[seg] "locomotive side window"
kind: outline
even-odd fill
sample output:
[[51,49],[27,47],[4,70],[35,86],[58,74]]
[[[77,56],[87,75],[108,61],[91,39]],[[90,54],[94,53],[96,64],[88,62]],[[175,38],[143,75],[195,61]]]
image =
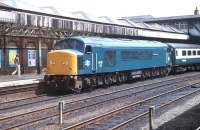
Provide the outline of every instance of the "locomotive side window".
[[198,49],[197,54],[200,55],[200,50],[199,51]]
[[186,56],[186,51],[184,51],[186,50],[182,51],[182,56]]
[[116,51],[114,50],[106,50],[104,53],[104,65],[107,66],[114,66],[116,63]]
[[76,50],[82,52],[84,51],[84,43],[80,41],[71,39],[69,40],[66,39],[62,40],[55,44],[54,48],[57,50],[62,49],[71,49]]
[[187,52],[189,57],[190,55],[191,57],[191,50],[189,50]]
[[196,53],[196,50],[193,50],[193,54],[195,57]]
[[88,54],[92,53],[92,47],[88,45],[87,45],[85,49],[85,53]]
[[122,51],[121,54],[121,59],[126,60],[135,59],[140,60],[138,59],[146,60],[144,59],[148,60],[146,59],[151,59],[153,54],[153,52],[151,51]]
[[176,56],[178,56],[178,51],[176,49]]

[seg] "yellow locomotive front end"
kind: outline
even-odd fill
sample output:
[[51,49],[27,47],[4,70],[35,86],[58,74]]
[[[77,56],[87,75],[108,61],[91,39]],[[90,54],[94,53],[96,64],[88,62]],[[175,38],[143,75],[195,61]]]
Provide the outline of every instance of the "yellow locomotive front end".
[[47,73],[47,75],[76,75],[77,73],[77,55],[74,54],[67,50],[58,50],[50,52],[48,54]]
[[71,90],[79,92],[82,88],[82,83],[78,77],[78,56],[83,55],[84,45],[85,44],[81,41],[74,39],[64,39],[55,44],[54,48],[55,49],[48,53],[47,62],[47,72],[44,78],[46,85],[46,90],[54,90],[54,88],[61,90],[61,91],[66,90]]
[[52,92],[51,91],[53,90],[54,93],[54,90],[62,90],[60,91],[67,90],[74,90],[76,77],[77,77],[77,55],[72,52],[73,51],[67,50],[55,50],[53,51],[48,53],[47,70],[47,72],[45,76],[46,87],[46,91]]

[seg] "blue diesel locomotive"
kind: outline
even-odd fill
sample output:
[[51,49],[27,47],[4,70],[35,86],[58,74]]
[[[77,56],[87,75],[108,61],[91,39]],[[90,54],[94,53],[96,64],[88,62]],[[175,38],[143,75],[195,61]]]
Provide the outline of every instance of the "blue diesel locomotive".
[[55,46],[54,50],[48,53],[47,73],[45,76],[45,80],[47,84],[62,89],[69,89],[74,91],[79,92],[84,88],[99,86],[108,86],[112,84],[118,83],[122,83],[128,80],[135,78],[148,78],[152,77],[168,75],[170,72],[175,71],[179,68],[186,68],[199,69],[200,59],[200,46],[198,45],[183,44],[169,43],[164,43],[156,41],[138,40],[117,39],[94,37],[74,36],[76,37],[68,37],[58,42]]

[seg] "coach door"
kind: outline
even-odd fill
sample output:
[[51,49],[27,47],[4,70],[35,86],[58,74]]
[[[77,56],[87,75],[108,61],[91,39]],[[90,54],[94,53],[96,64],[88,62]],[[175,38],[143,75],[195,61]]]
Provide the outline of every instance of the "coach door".
[[168,48],[167,52],[167,56],[166,60],[167,58],[167,63],[168,65],[172,65],[173,59],[172,55],[174,55],[174,53],[173,48]]

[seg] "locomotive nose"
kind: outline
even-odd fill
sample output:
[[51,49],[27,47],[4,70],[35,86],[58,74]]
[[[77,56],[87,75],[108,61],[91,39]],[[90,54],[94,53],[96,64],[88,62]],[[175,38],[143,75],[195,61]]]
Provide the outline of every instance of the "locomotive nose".
[[48,75],[76,75],[77,73],[77,55],[76,55],[69,51],[65,50],[55,50],[57,51],[49,52],[48,55],[47,72]]

